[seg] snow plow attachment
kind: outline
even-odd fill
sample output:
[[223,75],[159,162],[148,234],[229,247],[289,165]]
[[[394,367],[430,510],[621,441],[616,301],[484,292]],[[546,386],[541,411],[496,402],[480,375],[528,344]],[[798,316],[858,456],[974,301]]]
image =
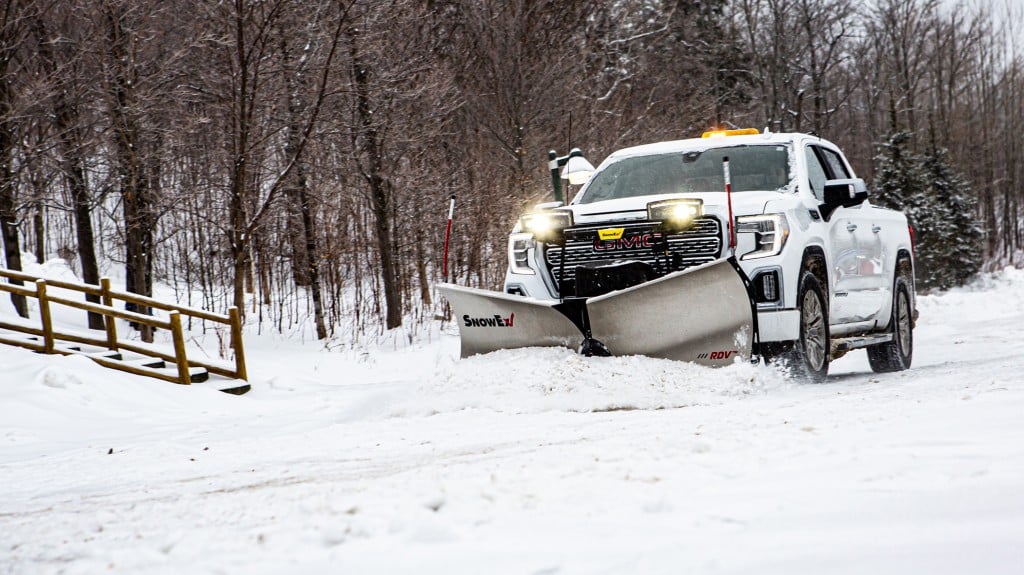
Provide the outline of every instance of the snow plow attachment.
[[597,355],[640,355],[686,361],[712,366],[729,365],[737,357],[751,357],[756,330],[755,308],[749,294],[749,281],[732,258],[727,258],[671,274],[628,288],[589,298],[568,298],[560,302],[552,302],[441,283],[439,289],[451,304],[460,332],[462,357],[498,350],[535,346],[562,346]]
[[573,321],[559,310],[565,304],[555,301],[545,301],[497,292],[464,287],[451,284],[441,284],[437,287],[452,306],[453,315],[459,326],[461,345],[461,358],[498,350],[537,346],[546,347],[560,346],[574,348],[578,346],[582,338],[581,331]]

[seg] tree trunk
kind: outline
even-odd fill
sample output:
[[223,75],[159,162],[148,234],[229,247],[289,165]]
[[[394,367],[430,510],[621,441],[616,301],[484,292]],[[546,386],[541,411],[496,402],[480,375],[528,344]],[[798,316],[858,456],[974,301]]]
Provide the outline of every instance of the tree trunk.
[[[57,110],[58,128],[61,132],[62,154],[62,167],[72,197],[76,236],[79,257],[82,268],[82,279],[86,284],[99,285],[99,277],[97,257],[95,251],[94,235],[91,219],[91,198],[85,182],[84,163],[81,152],[70,133],[71,119],[74,115],[67,103],[60,103]],[[88,325],[90,329],[103,330],[105,327],[102,315],[88,312]],[[93,303],[100,303],[99,297],[91,294],[86,294],[86,300]]]
[[33,226],[35,238],[34,253],[37,262],[41,264],[45,261],[45,209],[41,202],[34,205],[33,218]]
[[[2,234],[6,266],[9,270],[22,271],[22,266],[19,241],[13,177],[7,161],[5,150],[0,149],[4,156],[0,168],[0,227]],[[17,294],[11,294],[11,300],[16,312],[22,317],[28,318],[28,310],[25,296]],[[8,280],[13,284],[22,285],[22,280]],[[0,146],[4,146],[4,142]]]
[[[17,223],[16,202],[16,184],[10,161],[14,139],[11,130],[12,101],[14,97],[8,77],[9,55],[5,51],[0,61],[0,227],[7,268],[17,271],[22,270],[21,256]],[[25,296],[11,293],[11,301],[19,316],[28,318],[28,310]],[[10,280],[13,284],[22,285],[21,280]]]
[[299,191],[299,196],[303,225],[302,227],[306,242],[305,249],[307,256],[309,282],[314,309],[314,315],[318,339],[327,339],[328,333],[325,324],[317,244],[310,204],[310,199],[304,185]]
[[245,233],[245,226],[246,222],[242,190],[245,173],[243,161],[240,157],[232,174],[230,202],[229,208],[230,216],[229,240],[233,263],[233,304],[244,316],[245,308],[245,281],[247,273],[246,267],[248,260],[247,256],[248,240]]
[[293,256],[292,267],[295,284],[309,288],[313,304],[314,318],[318,340],[326,339],[328,334],[325,323],[317,243],[312,214],[309,190],[304,165],[297,156],[303,129],[302,115],[306,113],[307,106],[301,95],[307,92],[301,68],[290,69],[292,61],[286,34],[281,34],[280,48],[286,68],[288,121],[288,136],[285,148],[286,161],[295,163],[286,192],[289,199],[289,207],[298,211],[298,225],[288,230]]
[[398,288],[397,275],[391,231],[390,207],[391,185],[384,174],[381,145],[370,98],[370,80],[369,63],[365,61],[358,47],[358,30],[350,27],[349,32],[351,38],[350,51],[355,82],[357,120],[362,130],[359,140],[360,152],[366,156],[366,164],[363,168],[363,175],[369,186],[372,212],[374,216],[374,233],[380,260],[380,267],[384,291],[386,326],[390,330],[402,325],[401,295]]
[[251,95],[249,91],[249,63],[245,32],[245,4],[243,0],[236,0],[234,13],[236,64],[238,72],[238,87],[233,95],[233,145],[232,156],[234,160],[230,177],[230,188],[229,209],[230,227],[228,232],[230,247],[233,259],[233,304],[244,317],[245,311],[245,291],[248,274],[247,265],[249,261],[249,238],[247,234],[247,218],[245,206],[245,189],[246,185],[250,122],[249,112]]
[[[414,255],[417,277],[419,285],[420,300],[426,306],[430,306],[432,302],[429,279],[427,271],[425,250],[422,241],[414,241],[415,251]],[[422,214],[422,209],[419,198],[415,198],[415,220],[419,222],[423,221]],[[424,233],[420,233],[418,237],[429,237]],[[444,278],[446,282],[448,278]]]
[[[153,231],[156,221],[153,212],[149,178],[145,172],[145,165],[141,157],[142,149],[140,120],[136,117],[133,93],[133,70],[123,68],[131,65],[129,56],[130,48],[122,26],[123,10],[120,6],[106,5],[107,45],[110,50],[110,61],[107,67],[112,76],[109,83],[110,111],[114,137],[119,190],[122,200],[125,230],[126,268],[126,291],[149,297],[153,296],[149,271],[152,267]],[[132,326],[140,331],[141,339],[146,342],[153,342],[153,327],[132,322]],[[125,307],[130,311],[150,315],[151,308],[128,302]]]
[[[57,81],[53,106],[53,126],[58,135],[60,167],[72,198],[75,230],[83,282],[95,285],[99,285],[99,274],[91,218],[91,200],[85,177],[85,161],[78,123],[81,119],[76,103],[78,63],[74,61],[58,63],[52,50],[52,43],[41,20],[36,20],[36,30],[40,55],[48,74]],[[88,312],[88,325],[90,329],[105,329],[103,315]],[[100,303],[100,297],[86,293],[86,300],[93,303]],[[74,48],[64,47],[65,56]]]
[[[17,222],[16,205],[14,195],[14,179],[7,160],[6,144],[7,144],[6,134],[0,134],[0,154],[3,154],[0,167],[0,228],[2,235],[6,266],[10,270],[21,271],[22,267]],[[11,300],[16,312],[22,317],[28,318],[28,310],[25,296],[17,294],[11,294]],[[8,280],[14,285],[23,285],[21,280]]]

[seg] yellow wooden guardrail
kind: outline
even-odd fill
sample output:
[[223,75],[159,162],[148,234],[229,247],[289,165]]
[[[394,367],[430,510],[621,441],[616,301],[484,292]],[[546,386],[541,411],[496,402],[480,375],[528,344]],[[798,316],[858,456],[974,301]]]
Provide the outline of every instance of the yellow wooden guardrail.
[[[42,341],[4,341],[8,343],[45,353],[72,353],[60,349],[57,343],[70,342],[104,347],[112,351],[128,351],[174,363],[178,374],[172,375],[113,359],[89,355],[96,362],[107,367],[187,385],[191,383],[191,367],[204,368],[210,373],[241,380],[247,380],[240,316],[237,307],[230,307],[226,316],[163,302],[136,294],[111,290],[109,278],[100,279],[100,286],[42,278],[0,267],[0,278],[28,282],[22,286],[0,280],[0,291],[38,300],[40,317],[40,327],[0,320],[0,328],[41,337]],[[230,344],[235,356],[233,369],[214,363],[187,359],[181,315],[230,326]],[[102,338],[79,333],[59,332],[53,325],[50,304],[58,304],[102,315],[104,320],[105,334]],[[115,319],[123,319],[156,328],[170,330],[175,353],[169,354],[152,346],[146,346],[118,337]],[[168,320],[163,320],[153,316],[114,308],[114,299],[168,312]],[[97,296],[102,304],[57,297],[48,294],[48,286]]]

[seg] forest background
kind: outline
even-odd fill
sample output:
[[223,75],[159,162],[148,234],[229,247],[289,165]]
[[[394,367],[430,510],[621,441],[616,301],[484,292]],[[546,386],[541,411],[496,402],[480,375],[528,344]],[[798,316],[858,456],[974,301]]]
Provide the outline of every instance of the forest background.
[[817,133],[842,147],[879,204],[906,210],[916,230],[919,290],[956,286],[980,270],[1024,263],[1024,61],[1015,31],[1024,28],[1024,7],[1011,0],[981,3],[932,0],[558,0],[132,0],[2,0],[0,19],[0,216],[6,267],[20,270],[27,259],[65,258],[85,282],[97,283],[101,274],[123,278],[128,290],[148,295],[156,282],[174,287],[182,303],[217,310],[237,304],[262,331],[304,329],[335,346],[356,345],[403,325],[411,336],[434,317],[449,197],[457,197],[449,280],[466,285],[499,289],[504,274],[507,233],[523,209],[551,198],[546,152],[580,146],[594,163],[622,146],[693,136],[715,125]]

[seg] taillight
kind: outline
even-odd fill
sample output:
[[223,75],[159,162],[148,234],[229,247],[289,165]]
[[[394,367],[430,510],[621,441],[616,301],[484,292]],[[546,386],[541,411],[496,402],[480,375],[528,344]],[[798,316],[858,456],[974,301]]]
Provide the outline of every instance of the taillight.
[[914,246],[915,242],[914,231],[912,225],[908,224],[909,235],[911,244],[911,248],[912,252],[913,253],[915,249]]

